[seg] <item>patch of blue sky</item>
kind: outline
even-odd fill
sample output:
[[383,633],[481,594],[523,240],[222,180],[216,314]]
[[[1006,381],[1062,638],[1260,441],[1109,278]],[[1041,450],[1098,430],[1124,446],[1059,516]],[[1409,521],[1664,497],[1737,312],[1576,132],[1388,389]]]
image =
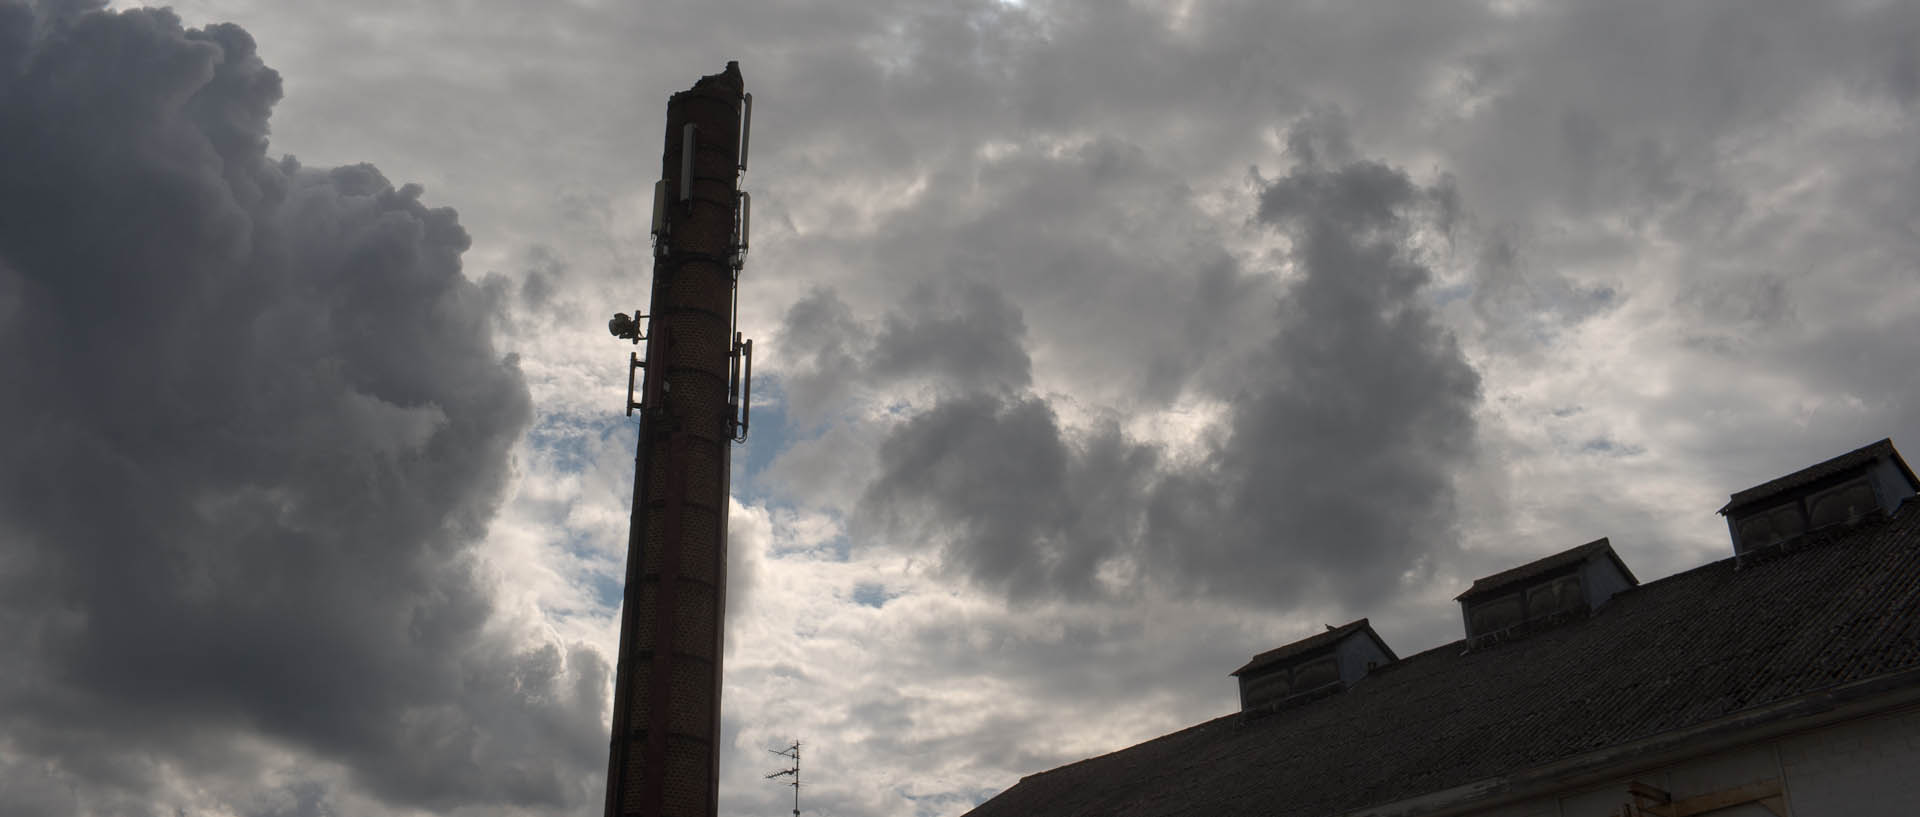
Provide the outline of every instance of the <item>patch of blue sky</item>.
[[784,395],[779,394],[776,385],[773,394],[757,399],[751,413],[748,438],[743,442],[735,445],[731,454],[733,478],[732,493],[743,502],[749,504],[766,504],[770,496],[769,487],[761,477],[774,460],[791,442],[792,430],[788,427]]
[[1600,454],[1626,457],[1639,455],[1645,453],[1644,447],[1617,441],[1603,436],[1588,440],[1581,447],[1583,451]]
[[570,572],[572,576],[569,583],[576,591],[567,598],[542,601],[540,605],[541,614],[554,622],[578,618],[600,620],[616,615],[622,604],[624,587],[621,573],[625,565],[623,561],[610,567],[601,563],[588,564]]
[[849,562],[852,543],[851,539],[844,535],[837,535],[815,549],[821,553],[831,557],[833,562]]
[[624,583],[619,576],[606,573],[596,572],[588,576],[595,602],[600,606],[609,610],[618,609],[623,600]]
[[559,547],[568,555],[589,564],[606,559],[606,542],[597,543],[589,536],[587,531],[564,527],[564,523],[557,524],[562,534],[559,539]]
[[[799,507],[783,500],[778,488],[765,478],[767,470],[778,456],[787,449],[804,430],[797,430],[789,424],[784,395],[776,381],[755,404],[747,441],[735,446],[732,452],[732,494],[744,504],[763,506],[778,517],[783,512],[799,512]],[[797,554],[807,554],[826,557],[833,561],[848,561],[851,542],[843,534],[826,541],[801,548],[774,548],[770,555],[775,558]]]
[[864,582],[856,585],[850,596],[851,600],[858,604],[878,609],[883,608],[886,602],[900,596],[900,592],[890,592],[883,584]]
[[569,557],[563,568],[571,585],[586,592],[595,606],[605,611],[616,609],[622,600],[622,585],[625,562],[625,525],[617,542],[597,541],[586,531],[567,527],[556,521],[553,529],[558,535],[556,545]]

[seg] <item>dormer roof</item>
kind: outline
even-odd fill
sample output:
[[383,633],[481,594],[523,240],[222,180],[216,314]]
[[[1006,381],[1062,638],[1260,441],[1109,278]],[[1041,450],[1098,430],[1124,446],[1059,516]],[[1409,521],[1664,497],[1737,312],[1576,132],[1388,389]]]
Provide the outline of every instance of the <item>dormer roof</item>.
[[1608,538],[1602,538],[1477,580],[1454,600],[1465,602],[1502,592],[1557,571],[1562,568],[1601,558],[1610,560],[1631,585],[1639,582],[1613,549]]
[[1891,514],[1920,488],[1920,482],[1887,438],[1732,495],[1728,504],[1719,511],[1726,517],[1736,555],[1757,555],[1778,547],[1790,547],[1809,531],[1831,525],[1856,522],[1875,512]]
[[1229,675],[1237,676],[1253,673],[1271,666],[1288,662],[1292,658],[1304,656],[1321,648],[1331,646],[1349,637],[1362,633],[1373,641],[1389,660],[1397,660],[1397,656],[1372,629],[1367,617],[1280,647],[1257,654],[1244,665]]
[[1920,488],[1920,480],[1895,449],[1889,437],[1789,474],[1732,494],[1729,502],[1718,511],[1723,516],[1746,507],[1763,505],[1780,496],[1848,472],[1863,469],[1877,460],[1888,459],[1912,487]]

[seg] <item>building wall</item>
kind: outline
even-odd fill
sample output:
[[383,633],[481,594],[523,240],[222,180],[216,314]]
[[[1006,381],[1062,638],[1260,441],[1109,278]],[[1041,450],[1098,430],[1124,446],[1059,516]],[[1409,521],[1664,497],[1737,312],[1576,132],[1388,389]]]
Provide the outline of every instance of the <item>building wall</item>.
[[1905,499],[1913,495],[1914,489],[1900,470],[1891,460],[1883,459],[1876,463],[1869,472],[1881,507],[1891,515]]
[[1603,555],[1597,558],[1591,559],[1581,568],[1583,590],[1590,610],[1598,610],[1610,601],[1613,596],[1634,586],[1613,562],[1613,560]]
[[[1783,780],[1790,817],[1920,817],[1920,706],[1897,712],[1838,724],[1761,743],[1741,747],[1620,778],[1600,786],[1531,799],[1473,813],[1475,817],[1612,817],[1629,801],[1626,785],[1633,780],[1668,791],[1677,799],[1778,779]],[[1756,802],[1710,812],[1712,817],[1772,817],[1772,812]]]
[[1336,647],[1342,681],[1350,685],[1365,677],[1370,671],[1367,663],[1372,662],[1380,666],[1390,663],[1390,659],[1382,652],[1372,638],[1364,632],[1357,632],[1342,640]]
[[1847,815],[1920,815],[1920,706],[1887,716],[1779,741],[1780,760],[1785,769],[1796,817],[1819,817],[1826,814]]

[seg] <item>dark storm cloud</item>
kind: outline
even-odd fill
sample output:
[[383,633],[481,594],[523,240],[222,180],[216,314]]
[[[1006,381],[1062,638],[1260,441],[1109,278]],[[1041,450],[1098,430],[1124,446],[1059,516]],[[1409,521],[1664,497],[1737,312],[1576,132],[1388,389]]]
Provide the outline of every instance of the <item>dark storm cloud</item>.
[[[1454,543],[1451,478],[1473,452],[1479,378],[1434,316],[1426,289],[1432,276],[1415,249],[1415,232],[1425,226],[1442,232],[1458,208],[1449,185],[1419,186],[1397,169],[1365,160],[1329,167],[1305,161],[1262,193],[1259,216],[1292,238],[1291,259],[1300,275],[1278,305],[1274,336],[1249,367],[1243,388],[1231,394],[1230,430],[1212,454],[1206,496],[1194,496],[1190,480],[1171,493],[1189,513],[1165,515],[1155,541],[1175,564],[1209,584],[1251,595],[1323,588],[1349,603],[1365,601],[1396,586],[1404,573],[1420,574]],[[1191,519],[1195,507],[1215,509],[1216,519]]]
[[[862,496],[855,526],[904,545],[937,549],[946,567],[1017,599],[1123,590],[1136,581],[1286,607],[1317,599],[1362,606],[1431,568],[1434,556],[1454,547],[1452,477],[1473,451],[1479,378],[1432,312],[1417,232],[1444,233],[1459,210],[1448,182],[1423,187],[1398,170],[1369,160],[1322,164],[1352,154],[1336,117],[1316,116],[1291,139],[1301,160],[1289,175],[1263,187],[1258,218],[1289,237],[1295,276],[1279,300],[1268,337],[1238,374],[1204,396],[1226,402],[1227,414],[1196,464],[1173,464],[1159,447],[1131,440],[1112,421],[1081,434],[1064,429],[1046,401],[1030,394],[958,388],[893,428],[878,450],[880,472]],[[939,338],[938,322],[912,327]]]
[[1011,397],[976,393],[951,396],[901,424],[886,437],[878,452],[881,473],[862,496],[856,531],[875,531],[890,540],[914,545],[937,544],[945,567],[1021,602],[1045,596],[1091,597],[1099,589],[1097,569],[1137,542],[1138,499],[1148,490],[1159,455],[1153,448],[1130,444],[1112,426],[1078,440],[1067,437],[1046,401],[1030,396]]
[[[958,544],[947,552],[948,566],[965,572],[985,585],[1010,588],[1014,596],[1030,595],[1036,588],[1052,589],[1060,585],[1047,579],[1043,558],[1064,528],[1069,454],[1053,416],[1044,402],[1033,399],[1005,402],[989,394],[949,399],[905,422],[888,436],[879,451],[882,474],[862,499],[890,535],[912,541],[933,541],[952,536]],[[1087,576],[1067,576],[1065,584],[1085,583]]]
[[1020,311],[997,290],[983,283],[963,284],[951,298],[942,298],[933,287],[923,286],[911,294],[906,313],[889,313],[876,339],[872,368],[881,377],[936,376],[962,390],[987,390],[1024,387],[1031,381],[1031,364],[1022,343],[1026,330]]
[[[578,773],[595,765],[605,664],[592,651],[518,650],[481,630],[492,612],[490,581],[471,549],[487,528],[507,477],[509,449],[529,421],[530,401],[516,362],[493,348],[489,301],[459,270],[468,238],[450,209],[423,206],[419,186],[395,188],[370,165],[313,170],[267,156],[268,115],[282,88],[245,31],[230,25],[185,31],[170,11],[101,12],[89,4],[0,5],[0,320],[0,418],[12,440],[0,464],[0,716],[6,720],[2,790],[26,775],[59,784],[41,800],[45,812],[171,813],[210,805],[172,800],[185,786],[220,797],[224,780],[250,786],[262,767],[235,738],[252,735],[338,763],[381,799],[436,809],[485,802],[537,809],[579,799]],[[295,781],[282,809],[234,796],[225,807],[313,813],[325,780]]]

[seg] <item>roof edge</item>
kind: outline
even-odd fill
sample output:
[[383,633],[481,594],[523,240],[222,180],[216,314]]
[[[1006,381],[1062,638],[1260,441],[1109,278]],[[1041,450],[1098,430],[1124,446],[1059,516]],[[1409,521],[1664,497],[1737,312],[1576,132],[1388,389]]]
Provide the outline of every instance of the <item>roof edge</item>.
[[1451,817],[1496,808],[1526,799],[1577,789],[1746,744],[1920,704],[1920,668],[1911,668],[1737,712],[1706,722],[1624,742],[1526,769],[1509,776],[1486,778],[1406,799],[1374,804],[1345,813],[1342,817]]

